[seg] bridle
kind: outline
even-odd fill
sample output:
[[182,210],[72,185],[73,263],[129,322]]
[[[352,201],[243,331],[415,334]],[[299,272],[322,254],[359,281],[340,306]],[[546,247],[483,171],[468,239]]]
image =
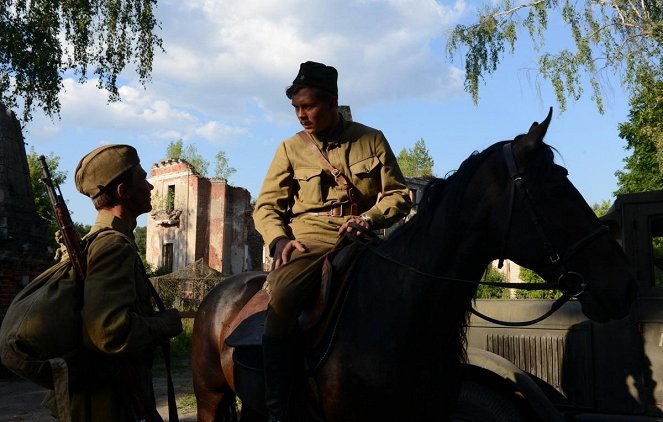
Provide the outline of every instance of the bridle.
[[[412,272],[428,278],[513,289],[531,290],[558,290],[563,293],[551,306],[547,312],[537,318],[526,321],[504,321],[493,318],[481,313],[472,307],[471,312],[484,320],[501,325],[514,327],[532,325],[545,319],[558,310],[561,306],[572,298],[580,296],[589,285],[581,273],[568,270],[567,263],[579,252],[601,236],[609,234],[608,226],[600,225],[571,245],[561,254],[554,248],[540,221],[534,202],[525,182],[524,175],[518,168],[514,156],[511,142],[503,144],[502,151],[509,173],[511,184],[507,208],[507,222],[503,231],[501,250],[498,268],[502,266],[506,252],[507,239],[510,231],[516,195],[520,196],[538,235],[541,239],[549,259],[558,269],[557,281],[541,283],[515,283],[466,280],[427,273],[399,261],[383,253],[374,247],[370,242],[366,242],[367,248],[380,257]],[[356,226],[360,230],[372,233],[362,227]],[[353,241],[358,239],[352,234]]]
[[609,227],[601,225],[571,245],[561,254],[555,249],[540,221],[534,202],[525,182],[523,173],[518,169],[513,152],[512,143],[510,142],[503,145],[502,149],[503,155],[512,183],[510,188],[506,227],[503,233],[501,250],[498,267],[502,267],[506,251],[507,240],[510,229],[516,195],[521,195],[523,203],[538,235],[542,241],[550,262],[558,268],[557,282],[545,283],[519,283],[479,282],[479,283],[498,287],[517,288],[528,290],[543,290],[554,289],[559,290],[563,293],[551,306],[547,312],[539,317],[528,321],[514,322],[498,320],[483,314],[472,307],[471,312],[481,318],[496,324],[508,326],[522,326],[531,325],[541,321],[551,315],[570,299],[581,295],[588,288],[588,283],[580,272],[568,270],[567,263],[581,250],[601,236],[609,233]]

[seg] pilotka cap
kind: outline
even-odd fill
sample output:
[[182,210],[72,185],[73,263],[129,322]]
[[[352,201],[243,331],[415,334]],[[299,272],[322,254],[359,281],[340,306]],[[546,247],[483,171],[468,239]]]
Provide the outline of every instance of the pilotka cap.
[[306,63],[301,63],[299,71],[293,82],[293,85],[300,85],[320,88],[338,97],[338,89],[337,84],[338,72],[334,67],[311,61],[304,62]]
[[139,164],[139,158],[136,149],[129,145],[106,145],[95,149],[82,158],[77,167],[75,173],[75,183],[79,192],[91,198],[97,197],[106,186],[126,171]]

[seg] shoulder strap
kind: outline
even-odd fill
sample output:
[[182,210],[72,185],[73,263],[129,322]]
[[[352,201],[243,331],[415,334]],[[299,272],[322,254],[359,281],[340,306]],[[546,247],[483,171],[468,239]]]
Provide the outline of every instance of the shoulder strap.
[[317,156],[322,165],[330,171],[335,178],[342,174],[338,169],[331,164],[327,158],[313,141],[310,136],[304,131],[299,131],[298,135],[305,143],[309,149],[313,154]]
[[308,134],[304,131],[299,131],[298,135],[304,142],[312,153],[317,156],[323,167],[329,170],[337,182],[345,188],[351,204],[351,215],[358,215],[357,193],[355,187],[347,177],[338,169],[332,165]]

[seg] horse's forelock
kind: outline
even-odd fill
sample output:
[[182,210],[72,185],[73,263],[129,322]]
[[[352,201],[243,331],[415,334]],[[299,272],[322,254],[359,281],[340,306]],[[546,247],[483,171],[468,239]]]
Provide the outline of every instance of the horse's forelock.
[[554,151],[552,147],[541,141],[540,147],[533,150],[528,156],[527,166],[522,170],[529,183],[530,188],[535,189],[549,174],[555,165],[554,160]]

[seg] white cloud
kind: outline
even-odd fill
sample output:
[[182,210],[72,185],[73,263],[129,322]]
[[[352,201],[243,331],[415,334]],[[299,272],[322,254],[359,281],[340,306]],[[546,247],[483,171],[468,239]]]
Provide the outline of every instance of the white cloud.
[[[175,105],[181,103],[210,115],[214,118],[242,118],[246,108],[258,98],[264,113],[280,115],[287,105],[283,95],[284,89],[296,75],[299,63],[308,60],[322,61],[339,68],[339,87],[342,102],[357,105],[374,105],[386,101],[439,97],[444,93],[459,89],[441,58],[442,52],[434,50],[432,46],[464,10],[465,6],[461,1],[448,5],[432,0],[355,0],[342,3],[298,0],[279,1],[249,0],[195,0],[186,2],[168,1],[160,3],[158,12],[163,23],[165,55],[157,55],[153,72],[156,85]],[[262,116],[269,120],[275,116]]]
[[[108,104],[107,93],[97,88],[95,80],[80,85],[75,79],[64,79],[65,90],[61,93],[62,117],[70,129],[97,133],[98,138],[116,142],[126,139],[139,139],[154,144],[179,139],[204,142],[210,145],[221,145],[257,136],[260,126],[276,123],[281,126],[294,123],[290,106],[284,95],[284,88],[291,83],[302,61],[313,60],[333,65],[339,70],[340,101],[355,108],[379,105],[390,102],[423,99],[439,100],[449,93],[463,90],[458,69],[443,63],[440,36],[464,11],[464,2],[444,4],[434,0],[350,0],[342,3],[298,0],[269,1],[259,0],[163,0],[156,9],[163,28],[161,34],[167,54],[156,54],[151,82],[145,87],[128,78],[119,89],[122,102]],[[122,77],[135,79],[135,75],[127,71]]]

